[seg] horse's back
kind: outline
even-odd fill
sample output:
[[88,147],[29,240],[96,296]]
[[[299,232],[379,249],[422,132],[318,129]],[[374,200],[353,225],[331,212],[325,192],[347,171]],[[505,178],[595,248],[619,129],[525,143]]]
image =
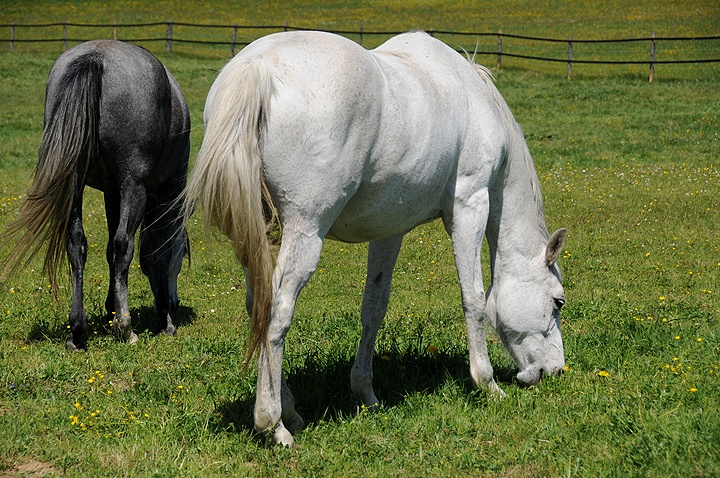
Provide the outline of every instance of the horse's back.
[[[265,63],[276,79],[263,145],[263,166],[266,180],[282,217],[301,217],[331,237],[350,242],[361,242],[406,232],[417,225],[437,218],[451,210],[458,168],[464,156],[478,157],[471,149],[483,146],[489,136],[498,136],[498,126],[492,126],[480,136],[472,131],[480,126],[475,117],[478,109],[491,110],[474,90],[483,83],[469,62],[440,42],[421,32],[399,35],[375,50],[369,51],[343,37],[319,32],[295,32],[270,35],[248,46],[229,66],[257,60]],[[481,180],[487,183],[496,168],[490,167]],[[212,108],[212,90],[206,108]]]
[[413,166],[414,181],[406,183],[418,193],[415,202],[418,207],[433,202],[444,220],[451,220],[456,201],[468,201],[470,195],[488,188],[493,181],[506,155],[508,139],[508,123],[498,99],[499,95],[488,72],[480,68],[442,42],[422,32],[411,32],[394,37],[373,51],[386,76],[392,91],[386,95],[388,116],[394,114],[394,121],[387,121],[389,129],[403,124],[407,132],[403,137],[416,143],[397,143],[394,137],[388,143],[390,152],[382,156],[391,160],[386,163],[388,168],[398,167],[391,159],[400,157]]
[[297,112],[301,111],[305,119],[323,119],[322,123],[315,121],[306,122],[304,126],[319,134],[325,129],[336,127],[364,103],[374,103],[376,90],[381,84],[372,60],[366,50],[346,38],[322,32],[291,32],[267,36],[249,45],[228,66],[257,58],[269,65],[274,77],[278,79],[276,83],[273,102],[273,120],[277,122],[285,121],[284,127],[300,121]]
[[[464,156],[471,155],[470,162],[477,157],[476,142],[476,116],[479,103],[475,89],[478,85],[478,78],[469,62],[441,42],[422,32],[413,32],[394,37],[371,52],[384,78],[382,121],[377,141],[372,147],[372,167],[355,195],[348,203],[334,229],[344,228],[347,233],[363,238],[363,229],[371,221],[384,227],[377,226],[377,236],[404,232],[420,224],[446,215],[452,210],[459,168]],[[490,180],[487,174],[483,181]]]

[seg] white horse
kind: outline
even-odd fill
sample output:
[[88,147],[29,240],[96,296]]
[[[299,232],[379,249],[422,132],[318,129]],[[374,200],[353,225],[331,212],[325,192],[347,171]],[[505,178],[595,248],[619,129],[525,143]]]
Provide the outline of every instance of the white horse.
[[[325,237],[347,242],[369,242],[368,271],[361,312],[362,336],[351,374],[351,388],[368,408],[379,404],[372,386],[372,359],[377,332],[387,310],[392,273],[404,234],[419,225],[440,218],[452,240],[468,333],[471,375],[477,387],[504,396],[494,380],[485,338],[485,318],[489,319],[519,368],[518,380],[529,385],[563,370],[564,358],[559,313],[565,299],[557,262],[564,242],[564,228],[548,235],[537,175],[522,132],[485,68],[468,61],[444,44],[422,32],[401,34],[371,52],[340,36],[316,31],[273,34],[253,42],[222,69],[208,94],[205,110],[205,136],[188,190],[186,211],[199,202],[207,225],[215,225],[230,238],[246,274],[247,292],[246,303],[254,335],[250,356],[259,348],[255,427],[283,445],[293,445],[292,433],[304,426],[282,374],[283,347],[299,293],[314,273]],[[282,227],[282,243],[274,267],[266,230],[275,213]],[[492,285],[485,296],[480,261],[484,234],[491,250]]]

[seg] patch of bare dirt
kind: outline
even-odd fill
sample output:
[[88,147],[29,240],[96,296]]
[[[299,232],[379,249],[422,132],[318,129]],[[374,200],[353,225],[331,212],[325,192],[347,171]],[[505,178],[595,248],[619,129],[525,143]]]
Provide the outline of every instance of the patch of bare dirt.
[[16,465],[12,468],[4,471],[0,471],[0,478],[14,478],[18,477],[39,478],[49,476],[61,476],[62,474],[59,470],[50,464],[31,459]]

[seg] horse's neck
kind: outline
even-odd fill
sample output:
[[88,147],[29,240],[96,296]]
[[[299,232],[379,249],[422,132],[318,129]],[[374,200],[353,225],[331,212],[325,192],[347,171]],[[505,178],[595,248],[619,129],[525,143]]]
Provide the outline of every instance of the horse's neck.
[[542,199],[539,188],[539,183],[532,160],[521,132],[520,132],[509,149],[508,155],[490,192],[490,215],[486,232],[491,256],[491,266],[494,278],[497,272],[520,267],[532,258],[542,254],[548,240],[548,234],[545,223]]

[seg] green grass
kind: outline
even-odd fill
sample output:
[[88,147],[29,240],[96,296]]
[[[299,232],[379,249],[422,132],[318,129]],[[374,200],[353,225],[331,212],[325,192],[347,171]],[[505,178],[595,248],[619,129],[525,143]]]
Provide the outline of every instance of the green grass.
[[[376,390],[384,405],[378,413],[363,411],[349,390],[349,372],[360,335],[359,314],[367,246],[327,242],[318,271],[301,296],[287,344],[285,370],[308,428],[297,436],[299,450],[268,448],[251,433],[256,371],[240,373],[246,337],[242,272],[225,241],[205,238],[199,216],[191,226],[193,265],[181,274],[178,337],[153,337],[152,294],[136,263],[130,274],[130,304],[140,341],[134,348],[113,341],[102,312],[108,277],[104,257],[106,236],[101,194],[87,188],[85,210],[89,252],[86,280],[86,306],[92,325],[88,351],[76,354],[64,352],[69,294],[54,302],[35,260],[30,269],[0,284],[0,476],[59,474],[74,476],[234,476],[255,475],[338,476],[718,476],[720,472],[720,167],[718,67],[711,65],[665,76],[648,85],[645,71],[580,73],[569,82],[561,72],[530,63],[510,62],[496,74],[498,86],[525,130],[542,183],[549,229],[568,227],[568,240],[562,264],[568,302],[562,313],[568,373],[525,389],[512,382],[513,362],[495,338],[489,351],[507,399],[498,402],[473,389],[469,377],[465,331],[449,240],[436,222],[409,233],[395,271],[393,296],[375,353]],[[376,5],[287,3],[282,7],[259,3],[243,7],[208,5],[200,11],[173,11],[175,21],[290,23],[327,28],[354,27],[362,17],[365,28],[499,29],[514,33],[584,37],[657,30],[658,34],[710,34],[718,5],[709,2],[691,17],[680,17],[681,3],[666,2],[644,15],[644,2],[633,8],[567,7],[568,23],[554,10],[542,17],[541,3],[512,1],[513,8],[482,2],[468,12],[449,2],[445,9],[418,2],[408,11],[396,6],[381,14]],[[60,46],[24,46],[0,56],[0,227],[12,219],[31,179],[42,126],[44,82]],[[167,19],[171,3],[45,2],[36,9],[17,1],[0,9],[0,21],[143,21]],[[202,141],[201,115],[206,93],[228,52],[185,45],[168,54],[159,46],[154,50],[177,77],[189,101],[193,121],[193,157]]]

